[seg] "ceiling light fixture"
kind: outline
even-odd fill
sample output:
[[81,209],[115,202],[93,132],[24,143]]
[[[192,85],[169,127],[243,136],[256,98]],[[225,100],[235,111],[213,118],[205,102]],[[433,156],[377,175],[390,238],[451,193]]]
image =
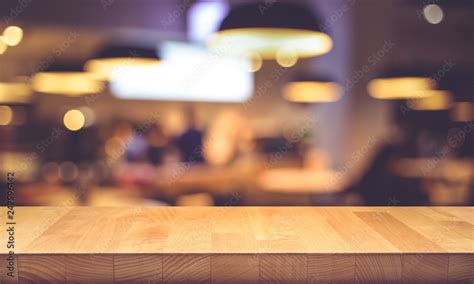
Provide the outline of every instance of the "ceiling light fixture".
[[428,91],[436,89],[436,82],[430,78],[428,73],[423,71],[410,69],[406,70],[390,70],[381,76],[370,81],[367,87],[369,95],[377,99],[395,100],[406,99],[414,99],[425,98],[434,94]]
[[324,79],[316,77],[311,78],[307,77],[299,77],[286,84],[283,90],[283,97],[287,100],[291,102],[304,103],[325,103],[334,102],[339,100],[341,96],[341,87],[336,83],[329,80]]
[[408,106],[413,110],[426,111],[433,111],[444,110],[449,109],[452,105],[452,96],[450,92],[442,90],[432,90],[428,91],[424,91],[430,93],[428,97],[417,99],[413,99],[408,102]]
[[31,101],[31,90],[28,84],[17,82],[0,82],[0,103],[27,103]]
[[32,82],[33,90],[42,93],[72,96],[76,96],[100,93],[104,88],[104,83],[99,80],[96,74],[88,72],[83,72],[81,68],[76,64],[69,65],[56,65],[52,66],[43,72],[39,72],[33,77]]
[[120,45],[110,45],[101,50],[96,57],[87,61],[84,67],[86,71],[93,73],[103,80],[111,80],[120,73],[131,68],[140,67],[151,67],[161,63],[155,49],[149,48]]
[[308,8],[290,3],[275,2],[270,5],[260,3],[243,5],[233,8],[221,23],[219,30],[210,39],[208,43],[209,48],[215,51],[240,56],[244,56],[248,54],[257,53],[265,60],[276,59],[279,64],[286,67],[293,66],[299,58],[313,57],[327,53],[331,50],[333,43],[329,35],[320,30],[318,19],[312,14]]

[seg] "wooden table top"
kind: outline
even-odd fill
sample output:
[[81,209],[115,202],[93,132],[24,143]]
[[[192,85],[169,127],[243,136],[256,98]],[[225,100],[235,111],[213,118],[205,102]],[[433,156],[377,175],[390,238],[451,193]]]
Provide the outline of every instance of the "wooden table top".
[[[330,253],[474,253],[474,207],[468,207],[123,207],[17,207],[15,212],[16,226],[16,242],[15,253],[19,254],[144,253]],[[1,207],[1,243],[6,244],[5,220],[6,207]],[[6,253],[6,246],[2,244],[0,253]]]

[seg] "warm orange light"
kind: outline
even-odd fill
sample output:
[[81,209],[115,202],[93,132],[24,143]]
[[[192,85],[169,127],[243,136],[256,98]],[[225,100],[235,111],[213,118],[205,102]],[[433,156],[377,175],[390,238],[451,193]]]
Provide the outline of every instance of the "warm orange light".
[[288,50],[282,49],[278,51],[276,55],[276,60],[279,65],[283,67],[290,67],[294,66],[297,62],[298,61],[298,57],[297,53],[291,50]]
[[209,48],[217,52],[223,52],[235,55],[244,55],[250,52],[258,52],[263,59],[276,59],[278,52],[283,48],[290,50],[295,53],[297,58],[303,58],[316,56],[324,54],[330,51],[333,44],[331,38],[326,34],[321,32],[306,30],[278,28],[237,28],[220,31],[213,36],[208,43]]
[[412,109],[417,110],[442,110],[449,109],[452,104],[452,97],[450,93],[446,91],[434,90],[424,91],[428,96],[428,97],[417,99],[413,99],[408,102],[408,106]]
[[23,31],[20,27],[14,26],[8,26],[3,32],[3,38],[5,43],[10,46],[15,46],[19,44],[22,41],[23,37]]
[[86,62],[85,66],[85,70],[92,73],[96,74],[100,79],[104,80],[108,80],[112,79],[115,75],[119,74],[130,68],[147,67],[159,65],[161,60],[149,58],[121,57],[115,58],[92,59]]
[[38,92],[52,94],[74,96],[98,93],[102,91],[104,87],[103,82],[99,81],[97,77],[93,74],[85,72],[40,72],[33,79],[33,89]]
[[26,84],[22,83],[10,82],[0,82],[0,103],[28,103],[31,99],[31,91],[30,87]]
[[84,126],[85,122],[85,118],[83,114],[78,110],[74,109],[67,111],[63,118],[64,124],[66,128],[72,131],[76,131],[81,129]]
[[253,53],[249,53],[247,56],[249,59],[251,64],[250,67],[250,72],[256,72],[261,69],[261,68],[263,64],[263,60],[261,56],[257,53],[255,52],[251,52]]
[[124,142],[121,138],[115,137],[111,137],[113,138],[110,138],[106,141],[104,149],[106,154],[111,157],[115,157],[119,156],[123,154],[126,146]]
[[8,46],[7,45],[5,42],[5,41],[4,37],[0,36],[0,55],[4,53],[5,53],[5,50],[6,52]]
[[332,102],[337,101],[340,97],[340,88],[338,84],[330,82],[324,82],[307,81],[303,82],[294,82],[288,83],[285,87],[283,91],[283,95],[288,101],[304,103],[321,103]]
[[0,126],[2,126],[9,125],[12,121],[13,117],[13,113],[12,109],[8,106],[0,106]]
[[368,91],[371,96],[378,99],[412,99],[429,97],[433,94],[425,91],[434,89],[436,84],[432,79],[425,77],[402,77],[398,78],[387,78],[375,79],[369,82],[368,87]]

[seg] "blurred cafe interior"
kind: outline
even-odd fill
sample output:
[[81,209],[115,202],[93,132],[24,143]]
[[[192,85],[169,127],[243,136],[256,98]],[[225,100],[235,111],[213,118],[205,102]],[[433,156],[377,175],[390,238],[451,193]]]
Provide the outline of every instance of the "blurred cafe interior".
[[[37,206],[348,206],[473,205],[474,201],[474,0],[334,0],[253,1],[243,0],[99,0],[60,1],[2,0],[0,4],[0,173],[15,172],[17,205]],[[5,205],[5,181],[2,177],[2,201]]]

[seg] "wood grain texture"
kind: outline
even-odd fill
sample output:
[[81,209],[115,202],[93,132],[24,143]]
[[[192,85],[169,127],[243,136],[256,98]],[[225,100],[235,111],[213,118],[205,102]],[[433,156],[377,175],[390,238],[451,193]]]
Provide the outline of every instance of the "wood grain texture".
[[21,283],[64,283],[66,280],[66,273],[65,256],[59,255],[20,255],[19,258],[19,279]]
[[[399,281],[420,283],[451,281],[470,284],[474,278],[473,208],[469,207],[337,207],[207,207],[179,208],[173,207],[89,208],[19,207],[15,250],[18,265],[16,271],[22,283],[37,282],[103,283],[121,282],[178,283],[341,283],[348,282],[375,283]],[[6,248],[3,244],[0,248],[0,278],[5,284]],[[6,242],[5,234],[0,234],[0,243]],[[30,228],[34,237],[28,235]]]
[[307,255],[275,254],[266,254],[260,256],[260,283],[307,283]]
[[401,251],[406,252],[412,251],[415,248],[423,250],[421,251],[440,252],[444,252],[443,248],[430,240],[409,226],[405,224],[390,214],[385,212],[356,212],[355,215],[357,216],[396,247]]
[[114,255],[114,278],[116,283],[162,283],[162,255]]
[[308,283],[341,283],[354,281],[355,277],[355,256],[350,254],[321,254],[317,255],[308,255]]
[[212,283],[258,283],[259,277],[259,255],[235,254],[232,255],[226,254],[214,255],[211,258],[211,277]]
[[[17,214],[21,220],[17,224],[17,241],[15,249],[16,254],[100,254],[104,253],[119,254],[132,254],[203,253],[208,254],[223,253],[374,253],[474,253],[473,223],[474,209],[470,207],[453,208],[441,207],[436,209],[419,207],[195,207],[189,208],[167,207],[131,207],[127,208],[99,207],[54,208],[44,207],[18,207]],[[6,234],[0,234],[0,243],[6,243]],[[35,238],[29,237],[29,225],[34,233]],[[6,253],[6,246],[0,246],[0,253]],[[0,224],[3,230],[5,225]]]
[[402,255],[402,277],[405,282],[417,282],[421,283],[426,282],[435,282],[442,283],[447,281],[448,277],[449,255],[442,254],[442,255],[413,254],[409,255]]
[[18,283],[19,276],[18,273],[18,256],[15,256],[15,260],[14,265],[13,264],[14,270],[13,277],[8,276],[6,273],[10,271],[7,268],[7,259],[8,255],[4,254],[0,254],[0,283]]
[[114,283],[114,264],[113,255],[68,255],[66,258],[66,279],[67,283]]
[[175,255],[167,255],[163,256],[163,281],[166,283],[211,283],[211,255],[183,255],[177,254]]
[[374,282],[381,283],[402,282],[402,270],[401,255],[380,255],[368,254],[366,255],[356,255],[355,265],[356,269],[355,268],[356,281],[362,283],[372,283]]
[[450,255],[449,257],[448,280],[451,282],[457,282],[474,283],[474,254],[456,254],[454,255]]

